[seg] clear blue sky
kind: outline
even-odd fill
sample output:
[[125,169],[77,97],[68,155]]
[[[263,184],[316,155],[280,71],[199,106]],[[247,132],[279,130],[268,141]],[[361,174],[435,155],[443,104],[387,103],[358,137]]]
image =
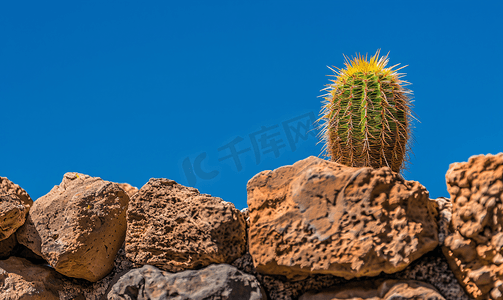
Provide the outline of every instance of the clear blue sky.
[[[502,1],[255,1],[56,1],[3,1],[0,5],[0,173],[25,188],[35,200],[60,183],[64,172],[79,172],[117,182],[127,182],[140,188],[152,177],[169,178],[235,204],[238,209],[246,207],[246,184],[251,177],[263,170],[271,170],[320,153],[321,147],[313,131],[305,135],[305,126],[313,116],[317,118],[321,107],[319,96],[331,73],[327,66],[343,67],[343,54],[389,52],[390,64],[408,65],[404,71],[414,93],[415,112],[422,123],[415,122],[413,156],[405,179],[420,181],[430,192],[430,197],[448,196],[444,177],[450,163],[465,161],[472,155],[503,152],[503,47]],[[231,156],[232,149],[237,152],[238,161]]]

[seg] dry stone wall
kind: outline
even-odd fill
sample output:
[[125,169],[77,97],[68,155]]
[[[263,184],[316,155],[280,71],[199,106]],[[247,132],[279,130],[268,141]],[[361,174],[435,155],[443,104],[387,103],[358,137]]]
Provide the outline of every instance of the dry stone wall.
[[503,154],[472,156],[466,163],[452,163],[445,177],[451,198],[429,199],[428,191],[418,182],[407,181],[389,169],[351,168],[313,157],[274,170],[260,172],[248,182],[248,207],[240,212],[232,204],[167,179],[152,179],[139,190],[127,184],[119,184],[78,173],[66,173],[61,183],[44,196],[33,202],[24,189],[0,176],[0,299],[58,299],[63,300],[150,299],[309,300],[352,300],[436,299],[440,300],[503,299]]

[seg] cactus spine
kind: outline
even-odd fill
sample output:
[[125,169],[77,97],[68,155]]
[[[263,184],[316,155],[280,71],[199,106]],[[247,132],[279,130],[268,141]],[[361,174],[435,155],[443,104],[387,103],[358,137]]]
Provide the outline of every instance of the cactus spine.
[[325,156],[330,157],[332,161],[352,167],[369,167],[376,168],[387,166],[399,173],[409,158],[408,154],[410,147],[408,142],[411,135],[410,122],[412,102],[410,96],[413,92],[404,87],[410,83],[399,79],[405,74],[397,73],[401,68],[393,70],[397,65],[386,68],[389,60],[387,55],[379,58],[379,50],[369,60],[359,54],[352,60],[345,56],[345,68],[333,70],[335,79],[323,89],[327,91],[319,122],[323,121],[320,134],[325,142],[324,148]]

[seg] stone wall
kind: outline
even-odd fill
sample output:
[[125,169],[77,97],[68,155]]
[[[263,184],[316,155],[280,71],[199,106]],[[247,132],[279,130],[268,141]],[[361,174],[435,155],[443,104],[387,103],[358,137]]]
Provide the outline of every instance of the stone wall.
[[21,187],[0,176],[0,299],[188,299],[228,299],[232,300],[263,299],[337,300],[348,299],[386,300],[399,299],[503,299],[503,154],[473,156],[466,163],[452,163],[445,177],[450,198],[430,199],[428,191],[419,182],[407,181],[386,167],[378,169],[347,167],[311,156],[292,165],[259,173],[247,182],[248,208],[239,211],[230,203],[167,179],[152,179],[139,190],[127,184],[119,184],[78,173],[66,173],[61,183],[35,202]]

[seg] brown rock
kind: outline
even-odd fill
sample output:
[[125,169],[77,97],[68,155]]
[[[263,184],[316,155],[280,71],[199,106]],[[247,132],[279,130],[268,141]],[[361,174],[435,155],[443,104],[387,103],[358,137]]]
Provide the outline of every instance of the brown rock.
[[375,276],[382,272],[393,273],[404,269],[413,261],[437,246],[438,238],[435,203],[429,199],[427,190],[417,182],[406,181],[386,167],[374,170],[370,168],[352,168],[314,157],[309,157],[290,166],[285,166],[278,169],[259,173],[248,182],[248,204],[250,219],[249,242],[250,253],[259,272],[274,275],[283,275],[292,280],[302,279],[313,273],[330,274],[348,279],[363,276]]
[[83,300],[103,300],[107,299],[107,296],[113,285],[124,275],[132,269],[132,263],[126,257],[124,247],[121,247],[117,254],[114,264],[114,269],[105,277],[97,282],[91,283],[82,279],[64,280],[64,284],[63,289],[59,292],[60,300],[76,300],[80,295]]
[[0,241],[5,240],[15,232],[18,228],[24,224],[26,217],[33,202],[31,198],[26,191],[6,178],[4,177],[0,177]]
[[59,300],[58,292],[62,287],[62,282],[59,274],[49,267],[44,266],[34,265],[25,259],[16,257],[11,257],[6,260],[0,260],[0,299],[17,300]]
[[70,277],[81,278],[94,282],[104,277],[112,270],[115,257],[125,238],[126,228],[126,214],[129,198],[126,194],[117,184],[105,181],[99,178],[77,173],[66,173],[61,184],[55,187],[46,195],[40,198],[33,204],[27,222],[17,232],[18,242],[28,247],[36,254],[41,256],[60,273]]
[[453,204],[453,210],[449,236],[446,238],[442,249],[453,272],[467,292],[476,299],[503,299],[503,203],[503,153],[496,155],[490,155],[471,156],[468,162],[451,164],[446,176],[447,185]]
[[22,188],[5,177],[0,177],[0,195],[15,195],[20,199],[22,204],[29,207],[33,204],[33,201],[27,192]]
[[130,199],[138,192],[138,188],[134,187],[127,183],[118,183],[119,187],[121,187],[126,193],[129,197]]
[[437,300],[446,300],[433,286],[423,282],[408,280],[378,280],[373,281],[353,283],[345,286],[328,289],[317,293],[309,292],[301,296],[298,300],[386,300],[393,300],[397,299],[404,300],[416,300],[420,299]]
[[131,200],[127,214],[128,226],[126,241],[126,252],[129,259],[139,265],[149,264],[170,272],[175,272],[207,266],[213,263],[230,263],[235,259],[243,255],[246,249],[246,241],[245,220],[241,213],[232,204],[206,194],[200,194],[197,189],[183,186],[170,179],[150,179]]

